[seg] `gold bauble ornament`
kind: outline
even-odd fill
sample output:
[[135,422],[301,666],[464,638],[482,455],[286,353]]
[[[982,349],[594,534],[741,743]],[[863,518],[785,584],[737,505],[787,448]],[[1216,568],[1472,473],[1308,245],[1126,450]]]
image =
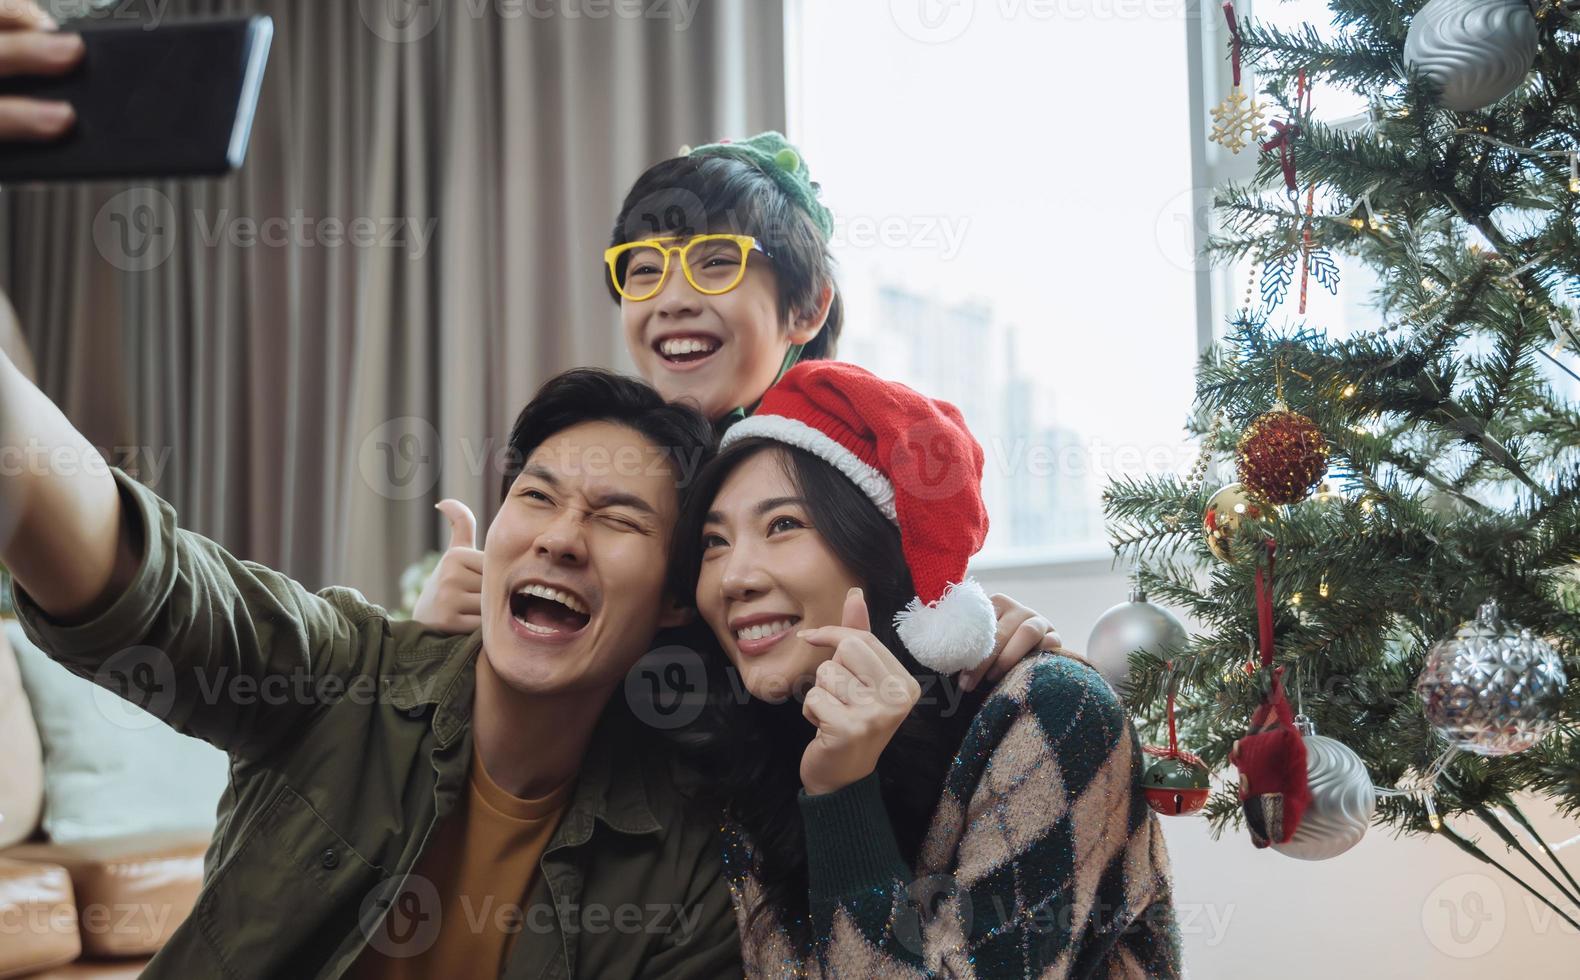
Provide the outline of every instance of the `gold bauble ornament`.
[[1251,494],[1243,484],[1236,482],[1222,487],[1209,498],[1203,516],[1203,524],[1209,549],[1220,561],[1235,562],[1251,554],[1254,543],[1240,535],[1246,520],[1276,520],[1276,509]]

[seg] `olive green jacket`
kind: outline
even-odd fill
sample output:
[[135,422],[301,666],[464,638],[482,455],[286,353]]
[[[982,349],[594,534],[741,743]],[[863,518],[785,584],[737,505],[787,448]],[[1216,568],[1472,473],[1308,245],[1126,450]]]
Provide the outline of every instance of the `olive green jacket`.
[[[143,558],[134,581],[109,609],[84,625],[56,626],[18,589],[17,608],[30,638],[66,667],[138,703],[179,731],[208,741],[230,754],[230,772],[195,909],[149,966],[145,977],[339,978],[371,941],[390,956],[422,951],[444,915],[483,913],[423,905],[419,878],[408,877],[437,823],[465,792],[471,755],[471,709],[480,636],[450,638],[395,620],[352,590],[328,589],[317,595],[269,568],[236,559],[210,540],[179,529],[171,506],[117,470],[123,505]],[[601,719],[578,776],[577,786],[520,910],[520,929],[502,977],[676,978],[741,976],[738,942],[713,814],[690,803],[677,787],[674,769],[616,701]]]

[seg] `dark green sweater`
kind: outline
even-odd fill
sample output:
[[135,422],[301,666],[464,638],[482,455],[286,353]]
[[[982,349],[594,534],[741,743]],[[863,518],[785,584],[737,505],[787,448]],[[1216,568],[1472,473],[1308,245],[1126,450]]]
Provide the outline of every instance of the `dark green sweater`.
[[1121,703],[1095,670],[1069,658],[1041,654],[1018,665],[981,707],[953,763],[914,871],[902,859],[874,775],[833,794],[800,798],[808,851],[809,901],[817,947],[810,956],[797,953],[775,909],[749,929],[746,916],[761,891],[752,873],[752,844],[739,833],[731,834],[725,859],[742,933],[747,973],[752,976],[907,977],[1178,977],[1182,973],[1166,851],[1157,819],[1146,804],[1137,779],[1144,759]]

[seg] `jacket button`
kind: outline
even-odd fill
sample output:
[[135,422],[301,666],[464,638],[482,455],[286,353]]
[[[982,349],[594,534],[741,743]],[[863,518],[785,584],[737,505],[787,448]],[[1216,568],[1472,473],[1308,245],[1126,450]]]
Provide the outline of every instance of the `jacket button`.
[[327,870],[333,870],[338,867],[340,859],[336,851],[332,848],[326,848],[322,853],[320,857],[320,862],[322,867]]

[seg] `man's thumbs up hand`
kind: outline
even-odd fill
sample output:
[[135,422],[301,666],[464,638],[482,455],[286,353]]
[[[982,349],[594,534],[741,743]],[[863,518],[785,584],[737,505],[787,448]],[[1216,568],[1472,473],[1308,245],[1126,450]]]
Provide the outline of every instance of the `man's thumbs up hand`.
[[451,524],[449,544],[438,565],[425,583],[413,614],[415,620],[432,629],[453,634],[470,634],[481,627],[483,551],[476,549],[476,519],[471,510],[461,501],[447,498],[435,505]]

